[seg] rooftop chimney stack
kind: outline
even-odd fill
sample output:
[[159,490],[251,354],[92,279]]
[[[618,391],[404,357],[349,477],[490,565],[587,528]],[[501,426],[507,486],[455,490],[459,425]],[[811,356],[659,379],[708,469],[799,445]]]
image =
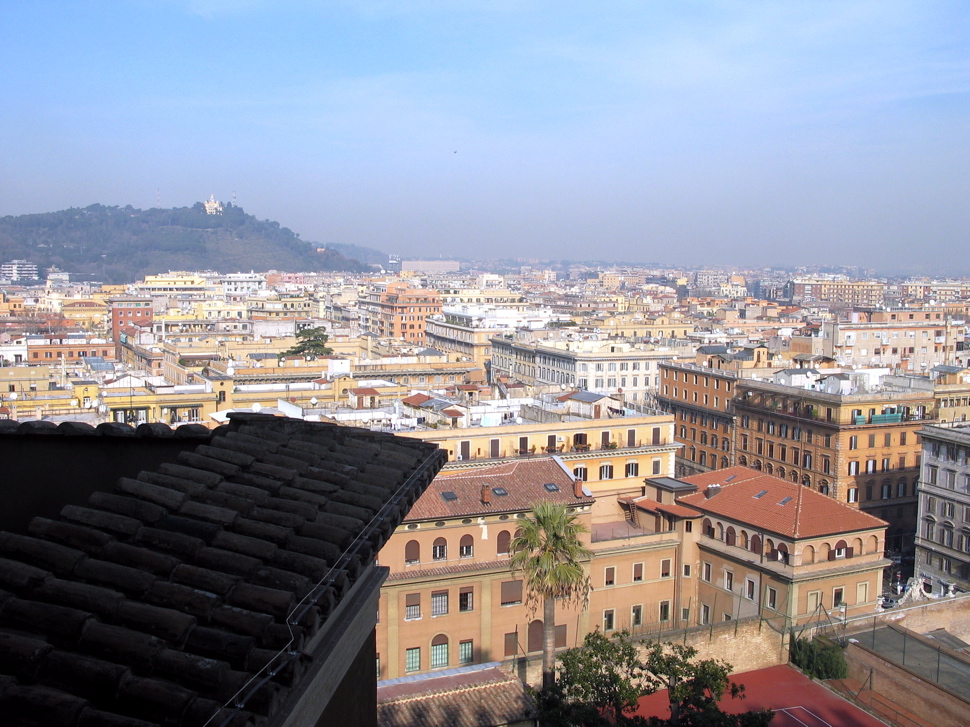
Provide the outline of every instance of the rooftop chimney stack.
[[583,487],[583,481],[577,477],[574,481],[574,496],[577,498],[581,498],[584,496]]
[[705,495],[706,499],[710,499],[716,495],[721,491],[721,484],[712,484],[707,487],[705,491]]

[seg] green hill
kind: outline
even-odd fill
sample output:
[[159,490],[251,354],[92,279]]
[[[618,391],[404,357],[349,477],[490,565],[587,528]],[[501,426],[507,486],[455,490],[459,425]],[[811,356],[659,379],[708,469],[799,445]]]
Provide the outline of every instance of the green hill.
[[132,207],[109,207],[98,204],[55,212],[0,218],[0,261],[23,259],[36,263],[40,269],[55,266],[82,279],[98,279],[113,283],[134,281],[146,275],[171,270],[213,270],[222,272],[279,270],[284,272],[313,271],[367,272],[372,268],[333,249],[317,252],[319,245],[301,240],[297,234],[273,221],[260,221],[237,206],[226,204],[222,214],[208,215],[201,202],[190,208],[140,210]]

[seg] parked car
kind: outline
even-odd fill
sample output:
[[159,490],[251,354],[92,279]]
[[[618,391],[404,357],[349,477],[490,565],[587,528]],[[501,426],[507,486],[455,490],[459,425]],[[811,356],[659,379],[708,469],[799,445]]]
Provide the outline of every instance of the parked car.
[[896,596],[884,596],[881,604],[882,608],[886,609],[893,608],[897,606],[899,602],[899,598]]

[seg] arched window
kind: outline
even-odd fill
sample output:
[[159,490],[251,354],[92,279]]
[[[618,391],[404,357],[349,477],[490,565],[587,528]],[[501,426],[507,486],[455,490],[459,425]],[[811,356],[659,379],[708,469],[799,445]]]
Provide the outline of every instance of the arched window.
[[878,537],[875,535],[873,535],[868,538],[867,543],[867,552],[872,553],[879,552],[878,543]]
[[527,648],[528,653],[542,651],[543,645],[543,621],[538,619],[531,622],[528,627]]
[[420,546],[417,540],[410,540],[405,547],[405,564],[408,565],[420,563]]
[[784,479],[787,473],[784,467],[779,467],[777,473],[777,477],[781,479]]
[[741,455],[738,460],[740,466],[747,466],[747,459],[745,455]]
[[722,542],[724,538],[724,529],[722,523],[717,523],[716,528],[716,538]]
[[497,536],[497,555],[509,555],[509,546],[511,539],[511,534],[506,530],[501,530]]
[[814,547],[808,544],[804,549],[802,553],[802,564],[809,564],[815,562],[815,554],[816,552]]
[[702,524],[702,530],[703,534],[713,538],[715,534],[713,526],[711,519],[705,518]]
[[762,542],[761,538],[758,534],[754,534],[751,538],[750,545],[750,550],[755,553],[762,554]]
[[725,540],[726,544],[732,546],[736,544],[736,532],[733,526],[729,526],[726,531]]
[[753,465],[753,468],[759,471],[763,470],[762,469],[762,464],[760,460],[756,460]]
[[726,456],[722,456],[721,459],[721,468],[727,468],[729,465],[728,459]]
[[777,560],[786,564],[790,563],[789,562],[789,554],[787,546],[785,543],[779,543],[777,547]]
[[819,493],[828,496],[830,492],[829,485],[828,481],[822,480],[819,485]]
[[834,549],[830,552],[829,559],[831,560],[848,557],[849,553],[848,545],[845,540],[841,539],[836,542]]
[[767,474],[772,475],[773,473],[773,466],[771,463],[767,463],[765,466],[764,470]]
[[741,530],[739,534],[738,546],[745,549],[748,549],[750,545],[749,536],[745,530]]
[[443,538],[438,538],[433,542],[432,557],[434,561],[443,561],[447,560],[447,541]]
[[800,483],[804,486],[810,487],[811,485],[811,479],[809,475],[804,475],[802,478],[802,483]]
[[797,484],[798,482],[798,474],[796,470],[791,470],[789,474],[789,478],[791,482]]
[[469,558],[473,557],[474,551],[474,540],[472,536],[468,534],[461,536],[460,543],[460,549],[459,554],[460,558]]
[[707,453],[703,451],[701,451],[699,457],[699,464],[703,466],[706,466],[707,458]]
[[431,669],[448,667],[448,650],[449,641],[447,636],[443,634],[438,634],[431,641]]

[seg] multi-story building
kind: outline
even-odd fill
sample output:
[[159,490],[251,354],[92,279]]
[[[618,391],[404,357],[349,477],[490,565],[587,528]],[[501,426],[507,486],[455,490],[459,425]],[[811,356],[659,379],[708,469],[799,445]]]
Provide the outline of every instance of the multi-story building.
[[956,323],[940,309],[926,310],[876,311],[856,321],[823,321],[818,335],[821,339],[821,353],[836,360],[840,365],[870,367],[890,367],[910,372],[925,373],[935,365],[953,363],[958,346],[964,342],[963,326]]
[[540,390],[553,390],[557,387],[568,387],[616,396],[626,401],[636,403],[649,401],[660,384],[660,364],[678,356],[693,355],[693,347],[678,349],[651,346],[646,344],[633,345],[623,342],[581,341],[519,341],[503,337],[492,338],[492,378],[503,375]]
[[702,514],[694,566],[697,576],[696,609],[700,610],[700,624],[759,615],[782,628],[793,623],[831,619],[836,609],[836,618],[861,615],[876,608],[881,591],[883,569],[889,563],[884,557],[886,523],[877,518],[844,505],[804,487],[742,467],[688,477],[683,481],[698,486],[701,491],[681,497],[677,502]]
[[441,297],[437,291],[410,287],[405,281],[372,284],[358,302],[361,329],[381,337],[401,339],[419,345],[425,345],[425,325],[427,317],[439,314],[441,310]]
[[25,260],[13,260],[0,264],[0,279],[8,280],[12,282],[29,281],[35,281],[39,279],[38,265]]
[[892,550],[910,551],[916,523],[916,482],[919,471],[920,448],[917,434],[932,412],[932,393],[879,383],[861,385],[863,372],[833,373],[827,377],[812,369],[779,371],[771,382],[748,379],[737,380],[733,405],[736,418],[735,449],[737,463],[801,484],[840,501],[868,511],[889,522],[888,543]]
[[792,302],[806,304],[834,304],[842,306],[861,306],[870,307],[884,305],[887,285],[885,281],[871,280],[850,280],[843,278],[796,278],[790,282]]
[[[608,634],[620,628],[645,635],[723,620],[762,616],[783,631],[795,623],[830,620],[832,609],[844,605],[847,617],[875,608],[883,568],[884,522],[806,489],[742,467],[680,481],[661,476],[642,480],[638,493],[616,499],[577,479],[559,456],[501,462],[469,470],[447,465],[399,526],[379,555],[380,564],[391,569],[381,593],[377,634],[379,678],[385,679],[490,661],[538,659],[542,649],[542,614],[528,604],[528,591],[521,575],[509,571],[510,543],[532,504],[543,499],[567,506],[586,530],[584,540],[593,555],[586,565],[592,588],[585,609],[574,603],[556,605],[556,646],[576,646],[594,628]],[[612,508],[613,519],[598,521],[594,513]]]
[[922,440],[923,456],[918,490],[919,496],[918,529],[916,533],[916,576],[922,578],[922,586],[925,591],[940,595],[952,593],[954,588],[970,591],[970,425],[961,422],[944,426],[940,424],[925,426],[919,433]]
[[118,344],[121,332],[136,328],[150,328],[154,319],[154,313],[151,298],[147,297],[120,296],[109,299],[108,309],[110,316],[111,339]]

